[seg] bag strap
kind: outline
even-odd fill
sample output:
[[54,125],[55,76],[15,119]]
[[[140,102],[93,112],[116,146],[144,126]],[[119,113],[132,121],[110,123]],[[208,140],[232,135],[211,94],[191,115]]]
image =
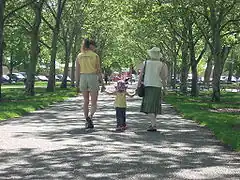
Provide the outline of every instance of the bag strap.
[[147,63],[147,59],[144,64],[144,66],[142,78],[142,83],[144,81],[145,71]]

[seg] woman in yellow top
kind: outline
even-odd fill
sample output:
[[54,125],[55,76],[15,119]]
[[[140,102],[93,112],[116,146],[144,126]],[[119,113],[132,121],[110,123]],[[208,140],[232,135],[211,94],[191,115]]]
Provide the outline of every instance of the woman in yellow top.
[[[104,88],[104,86],[101,73],[100,60],[99,56],[94,52],[95,46],[95,45],[94,41],[90,41],[89,39],[84,39],[82,43],[81,51],[82,52],[78,54],[76,62],[76,84],[77,86],[83,94],[84,100],[84,115],[86,119],[86,128],[94,128],[94,126],[92,120],[93,116],[96,111],[97,107],[97,103],[99,87],[99,81],[101,82],[103,87],[101,88]],[[89,94],[91,97],[91,103],[90,116],[89,114]]]
[[135,93],[131,95],[126,91],[127,88],[124,81],[122,80],[121,80],[117,82],[116,90],[113,92],[106,92],[106,93],[111,95],[115,95],[115,108],[116,112],[117,126],[116,131],[122,131],[126,129],[127,128],[126,121],[126,96],[128,96],[133,97]]

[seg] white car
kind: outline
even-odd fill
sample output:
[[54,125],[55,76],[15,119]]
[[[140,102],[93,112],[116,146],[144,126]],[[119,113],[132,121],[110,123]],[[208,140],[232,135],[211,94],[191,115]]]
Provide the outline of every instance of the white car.
[[[57,74],[59,75],[56,75],[59,79],[61,81],[63,77],[63,75],[61,74]],[[70,77],[68,75],[67,77],[67,81],[71,81]]]
[[46,76],[42,75],[38,75],[37,78],[38,80],[43,81],[48,81],[48,78]]

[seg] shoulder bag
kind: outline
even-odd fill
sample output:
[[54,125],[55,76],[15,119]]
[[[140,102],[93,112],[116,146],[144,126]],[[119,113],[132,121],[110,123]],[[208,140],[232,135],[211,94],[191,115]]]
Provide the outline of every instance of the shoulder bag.
[[141,84],[138,88],[137,86],[137,95],[140,97],[144,97],[144,93],[145,89],[144,84],[144,78],[145,74],[146,64],[147,61],[145,61],[143,72],[141,79]]

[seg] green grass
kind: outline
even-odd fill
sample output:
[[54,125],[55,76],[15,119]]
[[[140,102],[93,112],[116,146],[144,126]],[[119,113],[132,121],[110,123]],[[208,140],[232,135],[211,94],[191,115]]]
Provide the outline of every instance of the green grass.
[[[24,88],[24,83],[22,82],[18,82],[14,84],[2,84],[2,89],[11,88]],[[47,87],[47,82],[45,81],[36,81],[35,83],[35,87]],[[60,81],[57,81],[56,84],[57,87],[60,87],[61,83]],[[68,83],[69,87],[71,83],[69,81]]]
[[211,102],[211,98],[209,94],[203,94],[199,97],[193,97],[181,96],[174,93],[171,93],[165,98],[166,102],[171,104],[182,114],[184,118],[191,119],[199,123],[199,124],[207,126],[215,135],[216,137],[224,143],[231,146],[235,151],[240,151],[240,113],[222,112],[212,112],[208,110],[216,110],[222,108],[227,108],[240,109],[240,93],[227,93],[222,93],[221,102],[217,103]]
[[21,85],[12,85],[15,86],[20,86],[19,88],[4,88],[2,89],[3,99],[1,103],[0,101],[0,121],[5,120],[11,118],[19,117],[25,114],[33,111],[38,109],[42,109],[54,103],[63,101],[69,97],[75,96],[76,95],[75,90],[74,88],[64,89],[56,88],[56,92],[46,92],[46,88],[35,88],[35,92],[36,92],[35,96],[26,96],[24,93],[24,88],[22,88]]

